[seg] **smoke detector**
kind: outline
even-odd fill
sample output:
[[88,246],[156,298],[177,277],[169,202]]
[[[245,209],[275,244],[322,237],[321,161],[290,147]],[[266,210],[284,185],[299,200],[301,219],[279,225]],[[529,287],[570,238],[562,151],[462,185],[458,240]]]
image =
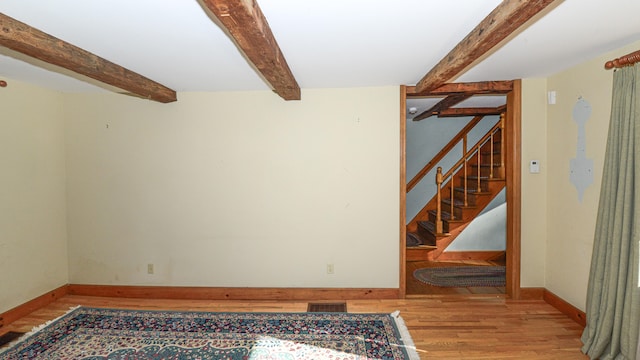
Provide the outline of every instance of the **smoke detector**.
[[417,113],[417,108],[415,107],[410,107],[409,110],[409,114],[413,115]]

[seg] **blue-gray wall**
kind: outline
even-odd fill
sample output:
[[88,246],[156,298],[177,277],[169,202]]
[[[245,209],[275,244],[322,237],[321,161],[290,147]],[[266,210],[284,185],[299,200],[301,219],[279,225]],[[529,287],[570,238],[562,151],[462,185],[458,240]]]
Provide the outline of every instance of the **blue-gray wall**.
[[487,206],[447,248],[445,251],[502,251],[506,250],[506,193],[504,188]]

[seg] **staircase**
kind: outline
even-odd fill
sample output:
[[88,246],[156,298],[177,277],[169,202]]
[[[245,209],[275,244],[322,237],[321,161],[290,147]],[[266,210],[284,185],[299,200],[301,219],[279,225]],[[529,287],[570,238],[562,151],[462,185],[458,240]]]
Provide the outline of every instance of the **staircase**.
[[467,150],[465,133],[464,140],[464,155],[450,170],[443,174],[442,168],[438,168],[436,179],[438,190],[436,194],[415,217],[407,226],[407,248],[406,255],[407,261],[427,260],[432,261],[437,260],[444,251],[464,229],[489,203],[505,186],[505,175],[504,154],[502,148],[504,141],[504,114],[502,114],[498,123],[476,144],[471,148]]

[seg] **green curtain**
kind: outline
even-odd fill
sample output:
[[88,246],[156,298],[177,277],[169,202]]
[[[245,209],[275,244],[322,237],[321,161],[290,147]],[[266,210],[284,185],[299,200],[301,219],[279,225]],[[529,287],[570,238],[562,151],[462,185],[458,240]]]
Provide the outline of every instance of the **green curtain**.
[[587,325],[582,336],[582,351],[592,359],[636,359],[638,349],[640,318],[639,255],[638,251],[640,238],[640,159],[640,64],[619,69],[614,73],[612,107],[594,240],[586,302]]

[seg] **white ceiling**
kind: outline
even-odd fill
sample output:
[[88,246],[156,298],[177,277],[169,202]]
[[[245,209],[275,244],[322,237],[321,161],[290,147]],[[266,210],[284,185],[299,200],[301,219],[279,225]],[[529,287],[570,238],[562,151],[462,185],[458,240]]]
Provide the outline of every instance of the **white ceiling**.
[[[500,0],[257,0],[301,88],[353,87],[415,84],[487,15],[499,4]],[[214,91],[263,90],[269,88],[242,57],[231,41],[211,19],[197,0],[0,0],[0,12],[89,51],[178,91]],[[598,55],[640,39],[640,0],[556,0],[557,5],[534,23],[455,81],[509,80],[518,78],[545,77]],[[26,63],[24,57],[0,46],[0,76],[70,92],[98,90],[93,85]]]

